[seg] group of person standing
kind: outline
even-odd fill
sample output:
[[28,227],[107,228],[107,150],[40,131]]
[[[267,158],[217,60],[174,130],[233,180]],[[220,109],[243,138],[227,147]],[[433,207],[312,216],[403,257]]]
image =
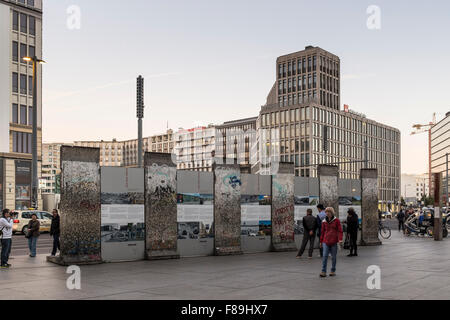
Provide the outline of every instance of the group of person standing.
[[[0,230],[1,248],[1,268],[3,269],[12,267],[9,263],[12,245],[12,240],[14,220],[14,211],[10,211],[9,209],[2,209],[2,216],[0,219]],[[25,236],[28,240],[29,256],[33,258],[36,257],[36,252],[37,242],[40,235],[40,223],[36,213],[32,213],[31,218],[27,226],[27,230]],[[50,234],[53,238],[53,247],[51,255],[55,257],[57,250],[60,249],[59,239],[60,235],[60,218],[57,210],[53,209],[53,215],[51,225]]]
[[[302,225],[303,223],[304,234],[301,246],[296,258],[300,259],[304,252],[309,241],[308,258],[312,260],[314,248],[315,238],[318,237],[320,245],[320,256],[322,259],[322,269],[319,277],[327,277],[328,256],[331,255],[332,261],[331,271],[329,276],[336,276],[336,269],[338,245],[343,243],[343,229],[340,221],[332,207],[325,208],[322,204],[317,205],[318,214],[315,218],[311,209],[307,209],[307,215],[303,218]],[[347,222],[347,238],[350,251],[349,257],[357,256],[357,240],[359,225],[359,219],[354,209],[350,208],[348,211]]]

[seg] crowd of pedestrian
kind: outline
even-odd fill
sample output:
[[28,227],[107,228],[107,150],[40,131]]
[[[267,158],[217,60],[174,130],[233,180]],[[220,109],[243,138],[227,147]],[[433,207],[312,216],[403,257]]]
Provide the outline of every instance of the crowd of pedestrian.
[[[8,209],[3,209],[1,218],[0,219],[0,229],[1,251],[1,268],[6,269],[11,267],[9,261],[11,253],[14,221],[15,212]],[[28,241],[29,257],[33,258],[36,257],[36,251],[38,239],[40,235],[40,223],[36,213],[32,213],[31,218],[26,228],[25,237]],[[54,208],[51,225],[50,234],[53,238],[53,248],[51,254],[54,257],[60,248],[59,242],[60,232],[60,219],[58,211]]]

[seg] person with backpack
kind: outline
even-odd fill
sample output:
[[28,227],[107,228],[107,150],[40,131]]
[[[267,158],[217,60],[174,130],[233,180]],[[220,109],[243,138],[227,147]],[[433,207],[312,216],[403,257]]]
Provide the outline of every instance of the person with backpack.
[[2,212],[2,216],[0,219],[0,236],[2,248],[1,253],[1,263],[0,268],[8,268],[12,266],[8,263],[12,238],[13,221],[10,216],[10,210],[5,208]]
[[52,213],[53,215],[51,224],[50,235],[53,236],[53,247],[51,255],[55,257],[57,250],[60,250],[60,240],[59,242],[60,234],[60,217],[57,209],[54,209]]
[[299,251],[297,255],[298,260],[301,257],[305,250],[305,249],[308,242],[309,240],[310,244],[308,255],[309,253],[308,258],[311,259],[313,254],[314,246],[314,242],[316,234],[317,225],[317,221],[315,217],[313,217],[312,212],[313,214],[312,209],[307,209],[307,215],[302,219],[303,229],[304,227],[303,239],[300,250]]
[[347,257],[358,256],[357,251],[357,241],[359,225],[359,218],[357,214],[353,208],[349,208],[348,212],[347,223],[347,234],[349,238],[349,245],[350,253]]
[[325,211],[327,216],[322,224],[320,242],[320,246],[323,247],[322,268],[322,272],[320,273],[320,277],[326,277],[327,268],[328,256],[331,252],[332,260],[332,265],[331,270],[330,277],[336,276],[336,266],[337,258],[338,244],[342,243],[343,237],[343,232],[341,224],[339,220],[335,217],[335,213],[333,207],[329,207],[325,209]]
[[[323,204],[318,204],[317,207],[319,213],[316,218],[317,222],[317,235],[320,240],[322,222],[323,222],[326,217],[325,208]],[[323,257],[323,249],[321,246],[319,250],[320,254],[320,257]]]
[[39,230],[40,228],[40,223],[35,213],[33,213],[31,217],[33,218],[29,221],[28,228],[28,232],[26,236],[28,239],[28,244],[30,252],[30,257],[36,257],[36,249],[38,237],[40,236]]

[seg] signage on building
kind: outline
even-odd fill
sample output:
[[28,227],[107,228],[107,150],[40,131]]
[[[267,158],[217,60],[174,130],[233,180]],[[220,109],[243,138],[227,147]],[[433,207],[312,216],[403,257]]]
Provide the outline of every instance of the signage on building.
[[345,104],[344,106],[344,110],[345,112],[349,112],[349,106]]

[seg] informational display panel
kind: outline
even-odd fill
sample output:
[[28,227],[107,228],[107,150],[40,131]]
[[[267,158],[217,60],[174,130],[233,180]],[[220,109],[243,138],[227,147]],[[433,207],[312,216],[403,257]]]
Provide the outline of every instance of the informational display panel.
[[144,259],[145,247],[144,195],[144,168],[101,167],[101,213],[102,257],[104,261],[127,261],[140,260]]

